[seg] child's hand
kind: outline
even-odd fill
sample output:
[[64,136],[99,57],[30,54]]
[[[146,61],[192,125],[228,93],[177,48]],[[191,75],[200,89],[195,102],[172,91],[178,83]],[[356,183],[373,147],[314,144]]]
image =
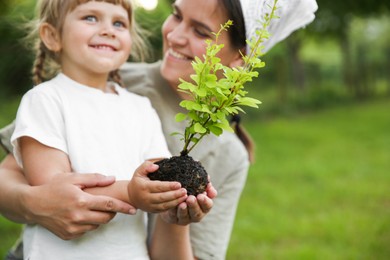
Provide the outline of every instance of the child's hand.
[[169,209],[174,208],[187,199],[187,191],[183,188],[179,182],[152,181],[147,177],[148,173],[156,171],[158,169],[158,165],[153,164],[152,162],[146,161],[139,167],[138,167],[128,185],[128,192],[130,204],[144,211],[152,213],[157,213],[165,211]]

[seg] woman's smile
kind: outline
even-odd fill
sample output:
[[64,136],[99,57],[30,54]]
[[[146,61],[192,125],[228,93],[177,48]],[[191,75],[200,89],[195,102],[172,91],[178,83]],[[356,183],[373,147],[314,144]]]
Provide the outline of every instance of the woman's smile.
[[173,50],[172,48],[169,48],[167,53],[171,56],[175,58],[180,60],[191,61],[193,60],[193,58],[185,55]]

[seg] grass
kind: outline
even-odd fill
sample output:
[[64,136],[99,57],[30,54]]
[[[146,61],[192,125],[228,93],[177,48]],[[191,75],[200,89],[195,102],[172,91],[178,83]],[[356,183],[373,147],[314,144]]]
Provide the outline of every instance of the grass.
[[21,226],[22,225],[11,222],[4,218],[4,217],[0,216],[0,235],[1,233],[0,242],[0,259],[4,259],[7,252],[14,243],[19,236],[21,231]]
[[247,126],[257,144],[257,163],[252,166],[239,207],[230,245],[227,259],[390,259],[390,174],[390,101],[385,100],[341,107],[293,118],[278,119],[266,122],[250,122]]
[[[287,118],[277,118],[267,121],[253,121],[246,124],[257,144],[257,161],[251,168],[245,189],[241,199],[227,256],[227,260],[245,259],[390,259],[390,177],[389,173],[390,165],[390,100],[383,100],[343,106]],[[0,259],[18,236],[20,227],[0,217]],[[13,112],[9,112],[9,117],[0,122],[7,122],[12,119]],[[5,115],[0,104],[0,117]]]

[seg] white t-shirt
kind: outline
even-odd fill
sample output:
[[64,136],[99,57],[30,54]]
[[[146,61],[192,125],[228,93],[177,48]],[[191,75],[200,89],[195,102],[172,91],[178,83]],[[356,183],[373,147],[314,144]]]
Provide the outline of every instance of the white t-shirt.
[[[161,124],[155,111],[147,98],[132,94],[115,84],[116,94],[105,93],[100,90],[79,84],[60,73],[56,78],[32,88],[23,98],[17,114],[15,131],[11,139],[17,161],[22,166],[20,152],[17,141],[20,136],[30,136],[45,145],[61,150],[69,156],[72,168],[75,172],[84,173],[99,173],[116,176],[117,180],[129,180],[137,167],[147,159],[166,157],[170,156],[161,128]],[[81,238],[69,241],[65,241],[57,237],[47,230],[37,225],[27,225],[24,234],[24,255],[26,259],[148,259],[146,244],[146,233],[143,213],[139,211],[136,216],[130,216],[119,214],[108,224],[101,226],[98,230],[88,233]]]

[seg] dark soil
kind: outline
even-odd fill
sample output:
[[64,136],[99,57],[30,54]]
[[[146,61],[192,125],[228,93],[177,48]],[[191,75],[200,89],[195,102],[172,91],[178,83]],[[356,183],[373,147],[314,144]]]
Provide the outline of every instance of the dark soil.
[[208,183],[208,174],[200,163],[200,162],[193,160],[193,158],[187,155],[182,156],[174,156],[168,159],[164,159],[155,163],[159,165],[159,169],[153,173],[149,173],[148,176],[151,180],[170,181],[177,181],[181,183],[182,187],[186,188],[188,195],[193,195],[195,196],[205,191]]

